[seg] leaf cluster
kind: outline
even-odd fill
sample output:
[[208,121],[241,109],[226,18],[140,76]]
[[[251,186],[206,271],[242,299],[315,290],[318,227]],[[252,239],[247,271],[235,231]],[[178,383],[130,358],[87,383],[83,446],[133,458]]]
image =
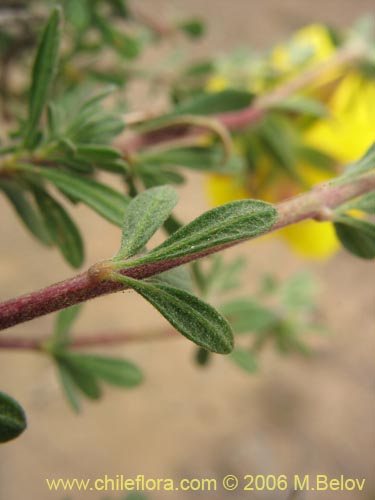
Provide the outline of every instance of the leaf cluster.
[[143,380],[143,375],[141,371],[134,363],[122,358],[97,355],[73,351],[71,347],[71,330],[80,311],[80,306],[73,306],[58,313],[52,337],[45,345],[45,351],[50,355],[56,366],[59,376],[62,388],[70,405],[76,413],[80,411],[80,396],[93,400],[99,400],[102,396],[102,390],[101,386],[103,383],[127,389],[138,386]]
[[[208,269],[202,272],[207,278],[206,293],[215,295],[219,310],[231,325],[236,341],[236,346],[228,358],[247,373],[254,373],[259,370],[259,355],[265,346],[273,346],[282,354],[289,354],[294,353],[306,355],[311,353],[310,348],[306,342],[305,338],[308,333],[323,330],[316,315],[316,309],[317,287],[311,275],[306,272],[298,273],[281,283],[273,276],[265,274],[262,286],[255,297],[242,297],[223,300],[223,296],[229,292],[235,284],[235,290],[241,285],[243,272],[233,278],[232,269],[237,270],[243,269],[241,260],[235,260],[226,264],[221,258],[215,258]],[[196,361],[201,365],[206,365],[210,359],[210,352],[200,349],[196,353]],[[216,273],[212,276],[212,269],[216,269]]]

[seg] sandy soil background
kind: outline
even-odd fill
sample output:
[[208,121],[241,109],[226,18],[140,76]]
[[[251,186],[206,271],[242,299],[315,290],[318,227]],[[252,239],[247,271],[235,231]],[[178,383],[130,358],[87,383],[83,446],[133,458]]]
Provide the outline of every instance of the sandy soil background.
[[[144,368],[148,380],[139,390],[129,391],[107,390],[101,404],[86,404],[82,417],[72,415],[61,395],[54,371],[47,359],[26,353],[0,353],[0,387],[21,401],[29,416],[29,430],[21,439],[0,448],[0,500],[83,498],[103,498],[95,493],[66,495],[46,491],[45,478],[69,477],[92,478],[120,474],[131,477],[141,474],[151,477],[221,477],[227,474],[298,474],[317,473],[367,479],[364,493],[311,492],[298,499],[350,500],[374,498],[374,357],[375,266],[340,253],[330,262],[314,263],[297,260],[280,241],[267,241],[246,245],[227,252],[228,256],[245,252],[248,256],[248,290],[252,291],[262,271],[273,270],[282,278],[301,268],[310,268],[320,278],[322,313],[333,335],[317,342],[317,354],[313,359],[281,358],[271,352],[265,353],[260,374],[248,377],[223,358],[217,358],[207,371],[198,370],[192,363],[193,347],[185,340],[125,346],[105,351],[126,356]],[[204,15],[212,28],[199,50],[202,54],[242,45],[265,47],[299,26],[312,21],[327,21],[344,27],[374,6],[371,0],[337,0],[308,2],[299,0],[228,1],[222,0],[142,0],[155,13],[172,17],[183,12]],[[63,264],[58,253],[40,248],[15,221],[14,212],[0,199],[1,234],[0,249],[1,300],[30,291],[71,275],[72,271]],[[77,324],[77,334],[112,330],[135,331],[153,330],[164,325],[163,319],[133,294],[104,297],[87,305]],[[112,255],[118,246],[120,232],[83,208],[78,208],[76,214],[86,238],[88,264]],[[207,208],[200,177],[192,176],[189,186],[181,190],[182,206],[178,211],[184,220],[190,220]],[[287,499],[287,492],[251,494],[239,490],[232,493],[151,494],[150,498],[173,498],[185,500],[208,497],[219,499]],[[51,329],[53,317],[46,317],[13,329],[20,334],[44,334]]]

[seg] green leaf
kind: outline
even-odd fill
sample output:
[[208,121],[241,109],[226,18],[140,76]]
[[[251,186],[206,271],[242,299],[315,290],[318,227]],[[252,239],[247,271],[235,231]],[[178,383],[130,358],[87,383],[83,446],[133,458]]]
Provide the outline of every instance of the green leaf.
[[139,130],[151,130],[157,127],[162,126],[172,118],[184,115],[211,115],[229,112],[239,110],[248,107],[254,98],[253,94],[240,90],[228,89],[217,93],[200,94],[190,99],[184,101],[176,106],[173,111],[163,116],[148,121],[143,125],[139,126]]
[[188,266],[180,266],[154,276],[148,279],[149,282],[153,282],[165,284],[184,290],[188,292],[193,292],[193,284],[190,271]]
[[42,219],[35,209],[31,202],[25,194],[23,189],[14,182],[5,179],[0,181],[0,188],[5,194],[13,206],[16,212],[26,227],[40,242],[48,246],[51,244],[47,229],[44,224]]
[[295,144],[294,132],[288,121],[284,118],[277,116],[268,115],[261,123],[258,127],[257,132],[266,151],[270,155],[274,162],[296,181],[301,182],[300,177],[296,169]]
[[234,332],[238,334],[242,334],[257,331],[262,331],[271,327],[277,319],[272,310],[268,309],[254,301],[249,299],[237,299],[224,303],[219,308],[220,312],[225,316],[231,325]]
[[201,252],[209,248],[213,248],[230,242],[243,240],[257,236],[269,230],[275,222],[277,217],[277,211],[271,204],[256,200],[239,200],[215,208],[203,214],[192,222],[173,233],[165,242],[144,256],[132,261],[131,266],[135,263],[156,261],[164,259],[171,259]]
[[254,354],[251,352],[242,348],[236,348],[229,356],[232,361],[239,367],[243,370],[249,373],[253,373],[257,372],[259,368],[257,360]]
[[24,136],[24,144],[27,149],[34,143],[35,133],[42,113],[47,100],[50,88],[54,78],[58,60],[60,37],[60,32],[59,27],[61,19],[61,9],[55,6],[43,32],[38,48],[32,71],[32,80],[29,98],[29,111]]
[[184,32],[192,38],[197,38],[201,37],[204,33],[205,29],[205,26],[201,19],[194,18],[183,21],[178,27]]
[[340,206],[336,211],[341,213],[342,212],[346,212],[352,210],[359,210],[366,213],[371,215],[375,215],[375,192],[370,192],[345,204]]
[[90,11],[88,3],[91,0],[81,0],[78,2],[75,0],[65,0],[64,4],[64,8],[67,21],[72,24],[77,31],[83,31],[87,29],[90,23]]
[[137,174],[141,179],[144,185],[147,189],[157,186],[161,186],[167,184],[174,184],[178,185],[183,184],[185,180],[184,176],[174,170],[151,164],[142,163],[137,165]]
[[241,256],[228,263],[225,263],[220,255],[216,254],[211,257],[211,266],[205,277],[205,286],[210,292],[210,294],[220,293],[221,294],[231,290],[236,289],[240,286],[244,275],[244,270],[246,266],[246,259]]
[[346,177],[349,175],[356,175],[366,173],[371,171],[375,169],[375,141],[370,148],[366,152],[364,156],[358,161],[348,166],[345,173],[347,175],[343,176]]
[[308,310],[313,308],[318,291],[317,283],[314,280],[310,272],[306,271],[302,271],[295,274],[283,282],[280,288],[280,299],[283,306],[288,310]]
[[367,221],[356,219],[347,215],[338,215],[335,219],[334,226],[338,237],[343,246],[351,253],[363,259],[371,259],[375,258],[375,224]]
[[53,336],[53,342],[62,345],[66,345],[69,341],[69,333],[73,324],[78,316],[82,308],[82,304],[78,304],[65,309],[58,313],[56,320],[55,325]]
[[112,385],[129,388],[137,386],[143,381],[143,375],[139,368],[135,364],[123,359],[93,355],[73,353],[69,353],[69,359],[74,361],[76,364],[92,373],[97,377]]
[[171,114],[176,115],[192,114],[205,115],[217,114],[243,109],[250,105],[253,98],[252,94],[248,92],[240,90],[228,89],[217,93],[209,94],[203,94],[188,101],[186,101],[178,105]]
[[195,359],[196,363],[200,366],[205,366],[209,363],[211,359],[211,352],[201,347],[199,347],[196,352]]
[[59,365],[64,367],[63,369],[68,372],[72,382],[84,395],[91,399],[96,400],[101,397],[101,391],[97,381],[96,375],[86,367],[80,365],[79,361],[75,360],[74,354],[66,352],[58,354],[56,357]]
[[124,57],[131,59],[136,58],[140,54],[142,47],[141,41],[128,35],[123,31],[116,30],[115,27],[107,17],[107,19],[103,16],[96,12],[93,12],[94,21],[101,33],[104,41],[117,52]]
[[63,362],[60,362],[58,358],[55,358],[56,364],[58,371],[63,391],[71,408],[78,414],[80,410],[80,405],[76,387],[74,380],[69,370]]
[[149,152],[139,156],[139,161],[151,165],[155,171],[155,166],[159,167],[163,166],[172,167],[181,167],[188,168],[192,170],[205,171],[233,174],[240,174],[243,170],[243,165],[242,160],[239,156],[233,155],[223,164],[223,153],[221,148],[191,147],[193,148],[186,148],[170,149],[166,151],[158,152]]
[[19,165],[20,168],[29,172],[47,179],[69,196],[81,201],[108,220],[118,226],[122,226],[125,211],[130,199],[124,194],[119,193],[111,188],[91,179],[82,177],[72,172],[66,172],[38,167],[31,167],[27,165]]
[[297,153],[300,160],[314,166],[325,172],[335,173],[336,164],[336,160],[331,156],[324,152],[318,149],[302,144],[297,147]]
[[172,325],[177,330],[189,339],[198,345],[208,350],[222,354],[227,354],[233,349],[233,335],[230,327],[226,320],[211,306],[192,295],[182,290],[167,285],[135,280],[118,274],[117,279],[133,289],[153,305]]
[[25,430],[27,425],[26,418],[24,411],[18,402],[3,392],[0,392],[0,444],[16,438]]
[[327,116],[328,112],[327,108],[319,101],[311,98],[300,96],[295,95],[279,102],[273,105],[273,108],[285,111],[303,114],[319,118]]
[[97,92],[92,95],[86,100],[85,101],[82,106],[82,110],[88,111],[88,110],[92,111],[96,110],[97,105],[116,90],[116,85],[107,85],[107,86],[101,89]]
[[34,187],[35,200],[39,208],[46,227],[49,233],[51,239],[58,247],[65,258],[73,267],[77,268],[82,265],[84,258],[83,242],[78,229],[63,207],[46,192],[41,189]]
[[[69,140],[73,147],[73,154],[76,149],[76,145],[82,145],[87,146],[91,145],[100,147],[106,144],[111,144],[115,136],[124,129],[124,123],[120,115],[103,108],[101,101],[114,91],[114,86],[108,86],[97,93],[92,94],[91,89],[84,85],[79,86],[63,94],[51,104],[49,106],[48,121],[50,133],[48,139],[53,140],[59,139],[61,145],[64,141],[66,145]],[[53,158],[53,151],[48,156]]]
[[312,352],[306,344],[305,344],[298,338],[301,331],[302,330],[307,328],[295,322],[289,321],[279,322],[273,333],[275,334],[275,341],[276,347],[280,353],[285,355],[293,352],[297,352],[304,355],[308,355]]
[[123,228],[122,241],[120,250],[114,260],[119,260],[130,257],[139,252],[154,234],[157,230],[166,220],[175,206],[178,200],[178,196],[175,190],[169,186],[163,186],[150,189],[140,194],[131,200],[126,210]]
[[104,161],[111,161],[123,158],[122,157],[121,153],[116,149],[112,147],[103,145],[81,144],[76,144],[76,155],[88,161],[96,163],[100,163]]
[[[115,173],[123,174],[128,171],[128,166],[122,159],[121,153],[116,149],[112,147],[100,144],[101,145],[83,144],[75,144],[72,159],[70,160],[72,164],[81,162],[84,165],[88,165],[91,169],[93,164],[97,168]],[[65,165],[66,161],[63,154],[63,159],[59,162]]]

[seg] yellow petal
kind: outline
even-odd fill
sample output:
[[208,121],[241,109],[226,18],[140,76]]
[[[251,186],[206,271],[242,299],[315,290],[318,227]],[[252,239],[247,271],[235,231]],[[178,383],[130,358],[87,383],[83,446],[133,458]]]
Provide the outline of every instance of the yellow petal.
[[336,158],[343,164],[354,161],[363,155],[375,139],[375,81],[365,81],[360,75],[352,73],[346,76],[340,84],[335,92],[330,104],[331,116],[318,122],[308,130],[305,137],[308,144],[320,149]]
[[295,225],[284,228],[279,233],[288,243],[291,248],[302,255],[306,257],[318,259],[324,259],[330,257],[338,250],[340,246],[336,236],[334,228],[332,224],[328,222],[318,222],[311,220],[306,220]]
[[226,89],[229,85],[229,83],[228,79],[224,77],[219,75],[215,75],[210,78],[206,84],[206,88],[207,92],[213,92],[211,93],[219,92]]
[[206,180],[205,187],[210,202],[213,206],[217,206],[239,199],[248,198],[248,195],[240,180],[234,176],[215,174],[209,176]]

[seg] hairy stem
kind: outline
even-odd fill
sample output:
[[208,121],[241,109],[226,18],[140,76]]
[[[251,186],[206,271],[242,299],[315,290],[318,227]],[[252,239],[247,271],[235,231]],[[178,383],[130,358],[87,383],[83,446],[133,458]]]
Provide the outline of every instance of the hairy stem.
[[[38,291],[10,300],[0,304],[0,330],[16,325],[91,299],[103,295],[126,289],[126,285],[106,279],[106,273],[109,263],[102,263],[94,266],[86,272]],[[325,214],[344,203],[365,193],[375,190],[375,174],[369,174],[339,183],[335,181],[318,185],[309,192],[290,199],[275,206],[278,212],[278,218],[275,225],[271,228],[270,232],[306,219],[326,220]],[[138,279],[144,279],[170,269],[220,251],[244,241],[243,238],[232,242],[209,248],[203,251],[178,258],[138,265],[119,271],[124,275]]]

